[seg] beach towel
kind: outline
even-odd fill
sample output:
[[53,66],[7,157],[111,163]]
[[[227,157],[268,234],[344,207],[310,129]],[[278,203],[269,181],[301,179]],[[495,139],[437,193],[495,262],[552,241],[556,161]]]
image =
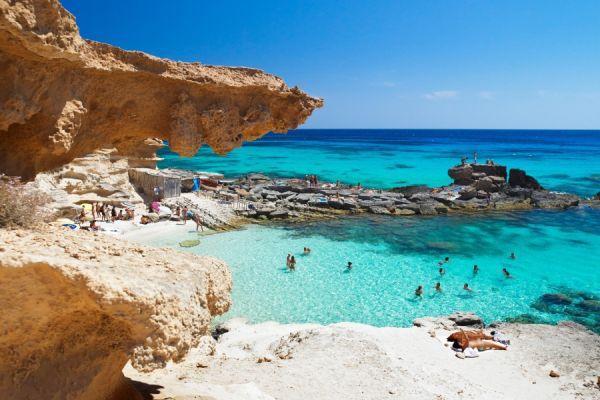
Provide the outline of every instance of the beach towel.
[[467,347],[463,352],[466,358],[474,358],[479,357],[479,352],[477,349],[469,347]]
[[200,190],[201,184],[199,178],[195,177],[194,179],[193,177],[193,184],[192,191],[195,192]]
[[499,332],[498,332],[493,335],[493,340],[496,342],[498,342],[504,345],[510,345],[510,339],[505,335]]

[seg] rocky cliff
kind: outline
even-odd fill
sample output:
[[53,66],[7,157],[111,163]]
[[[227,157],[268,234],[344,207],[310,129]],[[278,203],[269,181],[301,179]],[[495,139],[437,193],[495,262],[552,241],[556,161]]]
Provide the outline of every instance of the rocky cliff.
[[169,249],[155,249],[132,244],[103,234],[49,227],[37,232],[0,230],[0,352],[3,356],[0,362],[0,399],[135,399],[121,372],[128,359],[137,370],[148,371],[165,366],[167,361],[180,361],[191,347],[199,346],[206,337],[212,317],[228,310],[230,303],[231,278],[227,266],[219,260],[182,253]]
[[160,138],[168,140],[172,149],[182,155],[191,156],[205,143],[218,153],[225,153],[247,141],[256,139],[268,132],[285,132],[302,124],[315,108],[322,106],[322,100],[310,97],[297,88],[290,88],[279,78],[256,69],[222,67],[170,61],[134,51],[126,51],[112,46],[83,39],[80,35],[74,17],[62,7],[58,0],[0,0],[0,142],[0,172],[31,179],[37,172],[59,166],[96,149],[116,147],[120,154],[137,157],[139,145],[147,138]]

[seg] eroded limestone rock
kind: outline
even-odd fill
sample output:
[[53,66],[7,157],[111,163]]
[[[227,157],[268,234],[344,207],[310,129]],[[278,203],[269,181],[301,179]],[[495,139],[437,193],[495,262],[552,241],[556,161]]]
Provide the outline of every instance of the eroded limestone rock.
[[127,51],[105,44],[84,40],[80,35],[74,17],[62,7],[58,0],[25,0],[16,2],[0,0],[0,129],[0,172],[29,179],[38,172],[59,166],[99,148],[117,148],[121,155],[135,155],[139,143],[148,138],[168,139],[174,150],[183,155],[192,156],[205,143],[220,155],[240,146],[243,141],[254,140],[269,132],[285,132],[302,124],[315,108],[322,106],[322,100],[310,97],[297,88],[290,88],[279,78],[256,69],[219,67],[165,60],[139,52]]
[[226,311],[230,304],[231,277],[226,265],[216,259],[178,252],[170,249],[156,249],[132,244],[102,234],[47,227],[38,232],[0,230],[0,326],[3,330],[0,336],[0,398],[16,400],[38,398],[112,399],[127,389],[122,378],[121,370],[129,358],[134,367],[143,371],[164,367],[169,360],[179,361],[208,334],[211,318]]

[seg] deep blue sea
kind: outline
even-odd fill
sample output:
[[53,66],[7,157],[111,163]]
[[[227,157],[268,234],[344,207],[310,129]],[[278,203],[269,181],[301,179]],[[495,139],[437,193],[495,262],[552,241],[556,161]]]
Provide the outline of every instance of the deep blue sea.
[[[576,320],[600,333],[600,209],[582,208],[565,211],[536,210],[532,211],[427,217],[349,217],[326,221],[266,226],[249,226],[242,230],[200,237],[201,244],[186,251],[223,258],[230,266],[234,277],[233,306],[225,317],[244,316],[252,321],[309,322],[329,323],[343,321],[355,321],[381,326],[408,326],[414,318],[427,315],[443,315],[458,310],[475,311],[487,320],[516,320],[554,323],[563,319]],[[181,158],[165,149],[161,154],[165,159],[159,166],[221,172],[232,177],[254,171],[281,176],[300,176],[316,174],[325,180],[361,183],[365,186],[386,187],[410,184],[427,184],[433,186],[448,184],[447,168],[459,162],[460,157],[477,151],[481,160],[490,158],[509,167],[523,168],[548,188],[588,195],[600,192],[600,132],[578,131],[527,131],[298,130],[285,135],[268,135],[225,156],[218,156],[203,148],[194,158]],[[178,247],[180,241],[197,235],[191,232],[178,236],[148,238],[150,244]],[[294,253],[298,260],[296,273],[285,271],[286,253]],[[438,272],[438,261],[449,256],[443,277]],[[414,291],[419,284],[426,288],[423,298],[415,298]],[[303,246],[312,247],[312,255],[302,256]],[[509,279],[502,275],[501,268],[507,268],[514,277]],[[444,290],[439,294],[432,289],[437,281]],[[348,260],[355,266],[351,272],[344,271]],[[473,292],[462,291],[463,283],[469,283]],[[473,275],[473,264],[479,265],[480,273]],[[517,260],[509,259],[510,252],[516,252]]]
[[252,172],[260,172],[283,177],[301,177],[307,174],[317,174],[322,180],[337,181],[381,188],[412,184],[444,185],[450,183],[446,170],[459,162],[462,155],[472,157],[473,152],[477,152],[479,160],[492,159],[507,166],[524,169],[539,180],[541,184],[553,190],[573,192],[582,195],[590,195],[600,191],[600,131],[466,130],[297,130],[284,134],[269,134],[257,141],[248,143],[224,156],[215,155],[206,145],[194,158],[182,158],[166,149],[158,152],[165,160],[159,163],[159,167],[176,167],[185,169],[218,171],[232,177]]

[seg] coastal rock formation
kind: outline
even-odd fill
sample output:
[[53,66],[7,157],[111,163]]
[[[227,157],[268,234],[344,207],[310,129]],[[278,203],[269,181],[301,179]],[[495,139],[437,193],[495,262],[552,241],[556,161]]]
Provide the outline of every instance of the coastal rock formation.
[[509,185],[512,187],[518,187],[536,190],[543,190],[543,188],[535,178],[526,174],[524,170],[514,168],[510,170],[509,181]]
[[85,40],[80,35],[74,17],[62,7],[58,0],[32,0],[12,1],[0,0],[0,142],[0,172],[32,179],[36,173],[60,166],[99,148],[116,148],[120,155],[138,157],[139,144],[148,138],[166,139],[174,151],[186,156],[194,155],[202,144],[207,144],[216,152],[222,154],[240,146],[243,141],[254,140],[269,132],[285,132],[303,123],[315,109],[322,106],[322,100],[310,97],[297,88],[290,88],[279,78],[251,68],[232,68],[177,62],[157,58],[140,52],[126,51],[106,44]]
[[67,164],[55,169],[38,174],[33,182],[28,184],[48,194],[53,202],[47,206],[51,209],[57,211],[58,215],[73,218],[78,214],[78,205],[84,203],[102,202],[120,206],[126,202],[133,206],[138,205],[143,208],[143,200],[129,181],[128,170],[130,160],[115,156],[115,150],[102,149],[82,157],[78,157]]
[[224,313],[230,306],[231,279],[227,266],[216,259],[182,253],[169,249],[155,249],[133,244],[102,234],[47,227],[40,231],[0,230],[0,325],[2,329],[0,340],[0,398],[13,400],[45,398],[60,399],[135,399],[122,376],[122,369],[129,358],[134,368],[145,371],[163,367],[169,360],[180,361],[192,347],[198,346],[209,333],[211,317]]

